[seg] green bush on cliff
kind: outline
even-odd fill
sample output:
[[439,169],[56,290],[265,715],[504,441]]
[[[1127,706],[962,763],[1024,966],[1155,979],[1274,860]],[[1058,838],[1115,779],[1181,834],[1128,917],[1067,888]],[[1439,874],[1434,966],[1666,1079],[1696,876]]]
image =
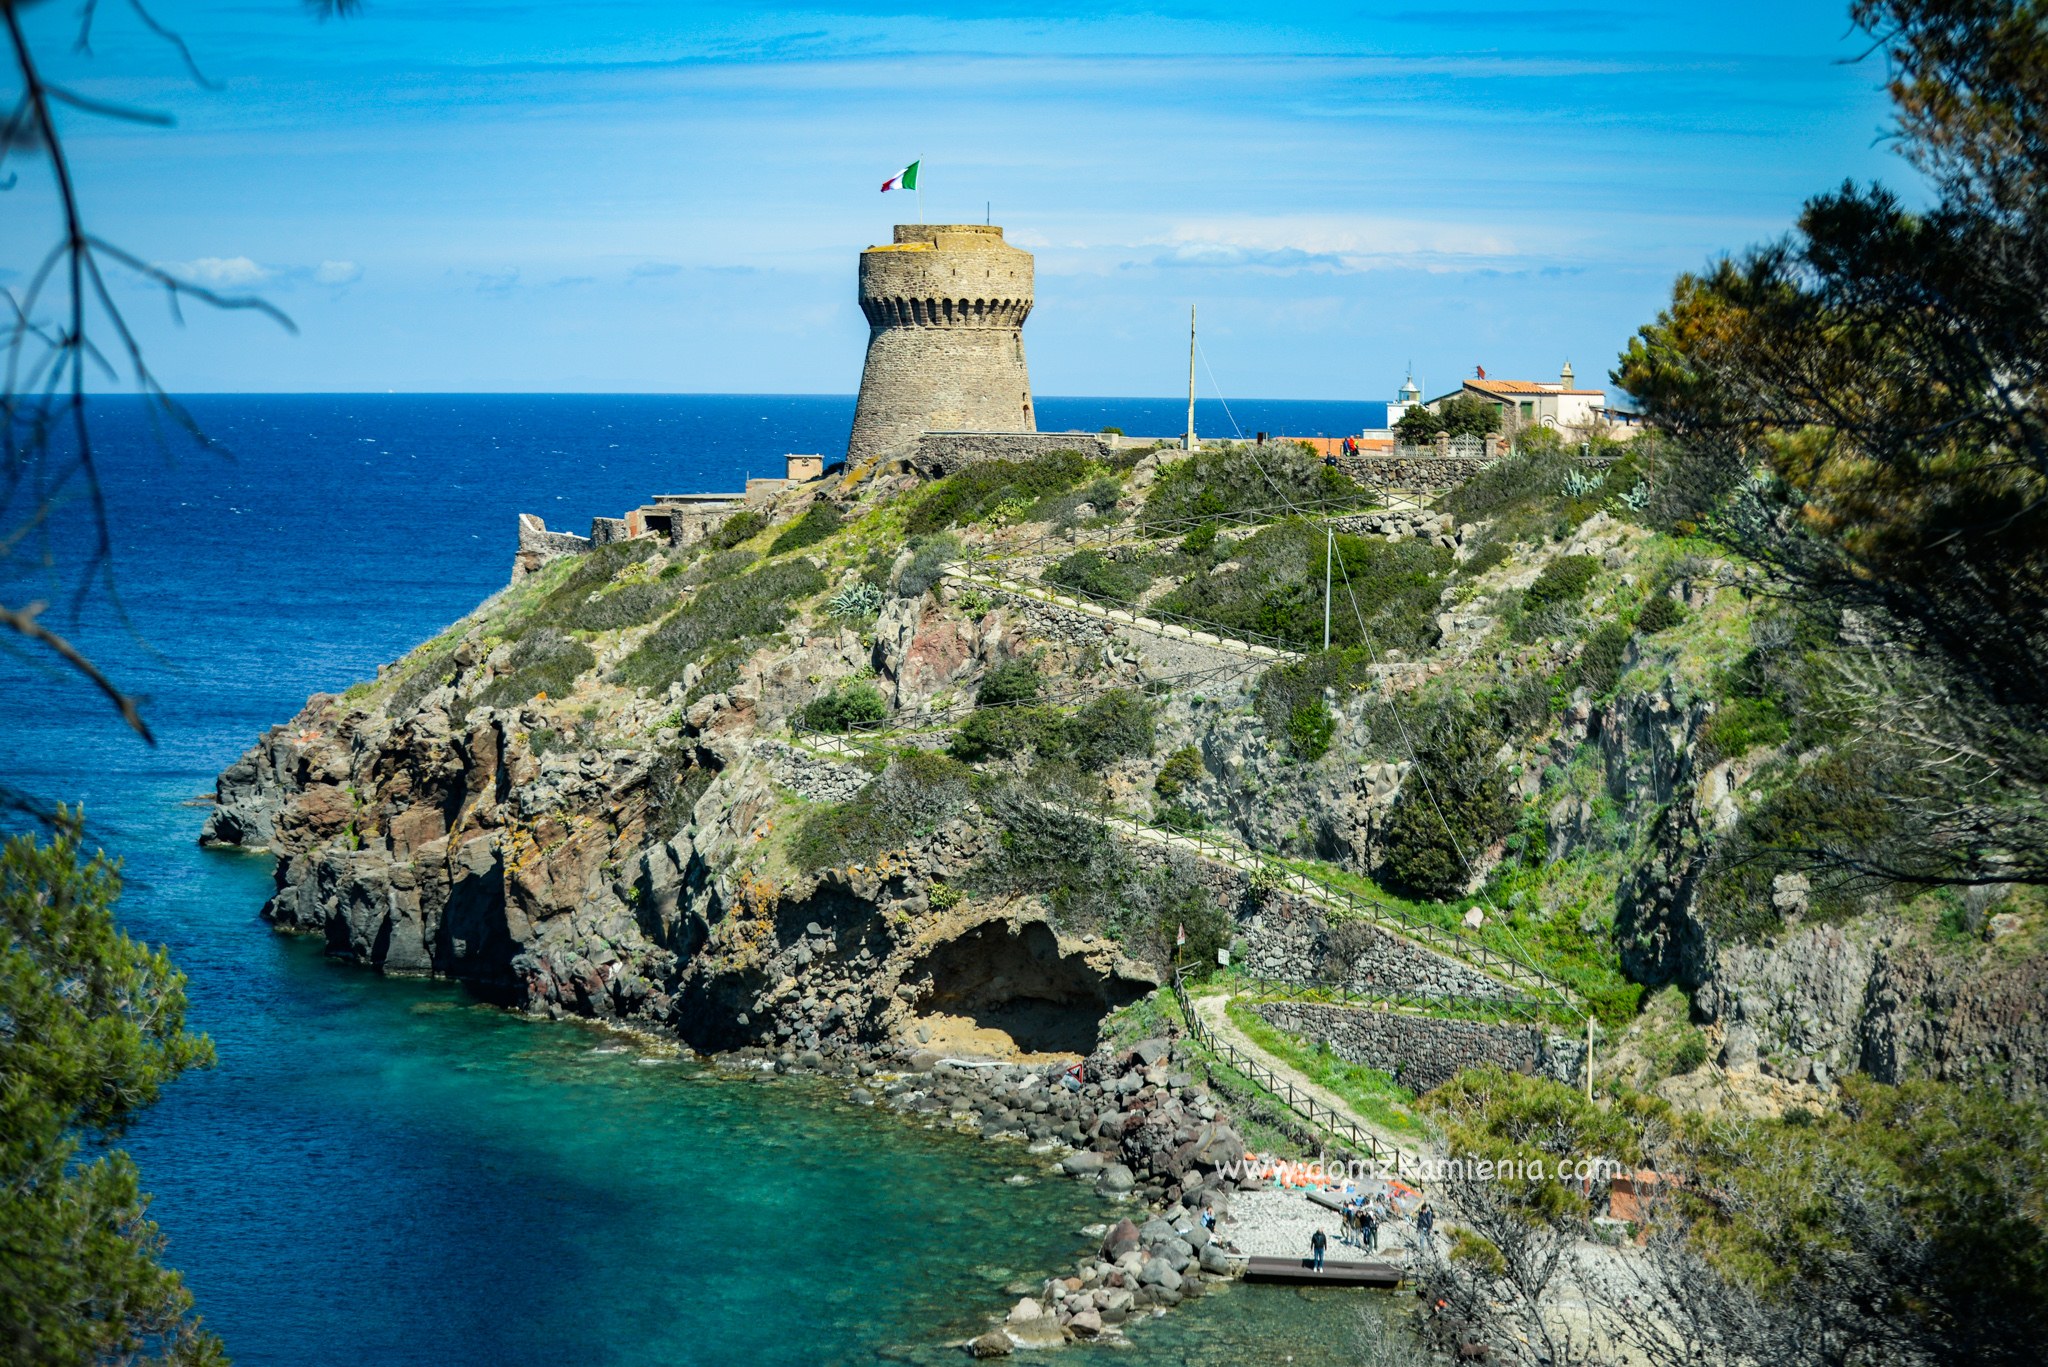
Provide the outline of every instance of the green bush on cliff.
[[656,628],[619,666],[614,679],[624,684],[659,688],[680,679],[685,668],[710,647],[748,637],[767,635],[781,628],[792,613],[794,602],[822,591],[827,580],[817,569],[800,559],[770,564],[753,572],[703,587]]
[[812,504],[806,511],[779,534],[771,544],[768,553],[771,557],[819,543],[836,533],[844,524],[844,519],[838,508],[829,501],[821,500]]
[[1258,447],[1237,443],[1206,447],[1186,458],[1163,465],[1141,510],[1141,526],[1155,534],[1188,530],[1205,518],[1220,517],[1274,520],[1298,511],[1314,512],[1368,507],[1374,503],[1372,494],[1333,466],[1323,464],[1308,448],[1291,441]]
[[562,697],[573,691],[575,679],[595,665],[595,657],[586,645],[552,627],[540,627],[520,639],[512,648],[508,661],[511,671],[494,679],[471,700],[471,705],[502,709],[517,706],[545,692],[549,697]]
[[1485,850],[1513,830],[1517,809],[1493,756],[1500,739],[1473,714],[1440,713],[1416,739],[1415,762],[1404,781],[1385,830],[1382,880],[1397,891],[1432,900],[1453,898],[1471,879]]
[[1042,675],[1034,662],[1019,657],[1000,661],[987,669],[977,689],[976,707],[1006,706],[1034,702],[1040,696],[1043,685]]
[[1067,721],[1060,738],[1063,755],[1086,771],[1098,772],[1123,759],[1149,756],[1155,741],[1155,708],[1149,701],[1125,689],[1112,689],[1089,702]]
[[1049,737],[1058,738],[1063,721],[1059,714],[1049,709],[1023,706],[1009,706],[997,708],[978,708],[965,719],[949,745],[949,753],[963,761],[977,763],[992,758],[1009,758],[1042,749]]
[[896,591],[901,598],[916,598],[928,591],[943,578],[945,567],[960,557],[961,548],[957,540],[949,535],[938,535],[921,539],[912,543],[912,559],[897,578]]
[[798,867],[811,871],[867,863],[883,851],[900,848],[968,810],[972,800],[972,769],[940,753],[908,750],[892,759],[882,773],[845,802],[816,805],[804,814],[791,847],[791,857]]
[[673,584],[654,580],[642,580],[625,584],[573,605],[560,619],[558,624],[566,629],[599,632],[617,630],[654,620],[675,604],[679,593]]
[[1678,601],[1666,594],[1658,594],[1650,599],[1639,612],[1636,622],[1636,631],[1643,635],[1654,635],[1682,623],[1685,618],[1685,609]]
[[705,543],[708,548],[719,550],[729,549],[757,535],[768,526],[770,520],[765,513],[751,509],[743,509],[729,517],[706,537]]
[[1552,605],[1575,603],[1581,599],[1600,568],[1599,558],[1588,555],[1568,555],[1557,557],[1548,562],[1538,576],[1524,592],[1523,610],[1532,612]]
[[878,689],[867,680],[843,680],[827,693],[807,704],[800,714],[803,727],[813,731],[842,732],[873,725],[888,715],[888,705]]
[[1355,646],[1314,652],[1294,661],[1270,667],[1259,677],[1253,701],[1269,735],[1286,737],[1290,752],[1300,759],[1313,760],[1325,754],[1334,735],[1335,720],[1325,693],[1334,690],[1341,700],[1370,682],[1370,656],[1364,648]]
[[971,464],[931,486],[908,511],[905,530],[913,536],[934,533],[953,526],[979,521],[1003,503],[1028,501],[1032,506],[1049,496],[1061,494],[1079,484],[1089,471],[1089,461],[1077,450],[1060,450],[1023,460],[990,460]]
[[[1157,609],[1233,633],[1252,633],[1311,649],[1321,643],[1324,620],[1325,529],[1294,520],[1264,529],[1231,548],[1232,566],[1191,580],[1156,602]],[[1443,577],[1453,563],[1450,551],[1418,540],[1391,543],[1339,533],[1336,537],[1330,638],[1337,646],[1362,644],[1361,619],[1376,648],[1412,651],[1435,642],[1435,618]]]
[[1612,692],[1620,680],[1630,635],[1629,627],[1621,623],[1611,622],[1605,624],[1588,639],[1572,669],[1572,678],[1576,685],[1585,689],[1590,697],[1599,699]]
[[1133,602],[1153,582],[1153,572],[1145,556],[1085,549],[1061,559],[1043,572],[1043,581],[1093,599],[1124,605]]

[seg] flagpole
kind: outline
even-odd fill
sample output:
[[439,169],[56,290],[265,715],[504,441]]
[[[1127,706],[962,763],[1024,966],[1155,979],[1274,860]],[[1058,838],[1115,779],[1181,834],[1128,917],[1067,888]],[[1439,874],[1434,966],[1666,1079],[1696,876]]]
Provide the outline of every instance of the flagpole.
[[924,224],[925,220],[922,208],[922,156],[917,160],[918,174],[915,189],[917,199],[920,225]]

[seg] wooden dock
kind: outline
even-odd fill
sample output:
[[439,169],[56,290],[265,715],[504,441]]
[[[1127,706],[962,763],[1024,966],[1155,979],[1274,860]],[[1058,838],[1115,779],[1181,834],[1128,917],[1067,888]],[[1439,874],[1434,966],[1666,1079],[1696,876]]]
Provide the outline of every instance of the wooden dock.
[[1390,1264],[1379,1262],[1343,1261],[1327,1258],[1321,1271],[1314,1270],[1310,1258],[1255,1256],[1250,1258],[1242,1279],[1248,1282],[1393,1288],[1402,1281],[1402,1270]]

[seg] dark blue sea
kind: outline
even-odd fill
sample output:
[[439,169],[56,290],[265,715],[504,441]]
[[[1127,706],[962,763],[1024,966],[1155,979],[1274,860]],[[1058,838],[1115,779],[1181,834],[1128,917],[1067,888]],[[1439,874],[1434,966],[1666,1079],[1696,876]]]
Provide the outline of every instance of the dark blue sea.
[[[323,960],[317,945],[273,936],[256,916],[271,881],[268,858],[200,850],[195,842],[214,775],[315,690],[339,690],[437,632],[508,579],[517,512],[575,531],[659,492],[733,488],[748,474],[779,473],[784,452],[844,450],[850,396],[198,396],[187,402],[225,455],[155,432],[130,399],[95,405],[98,458],[112,540],[111,580],[78,597],[94,519],[75,492],[6,564],[5,601],[49,600],[49,624],[72,635],[127,690],[143,694],[158,744],[142,745],[75,676],[0,653],[0,783],[37,801],[83,802],[92,838],[126,862],[123,918],[131,933],[166,946],[190,977],[191,1023],[217,1042],[219,1067],[181,1079],[127,1136],[176,1264],[235,1361],[253,1366],[808,1364],[959,1360],[955,1341],[1009,1303],[1002,1286],[1070,1263],[1104,1206],[1023,1154],[843,1106],[834,1087],[798,1079],[747,1081],[631,1049],[581,1026],[532,1023],[477,1004],[449,985],[389,980]],[[1235,1288],[1137,1329],[1116,1363],[1370,1362],[1390,1305],[1352,1293]],[[1204,403],[1200,430],[1341,434],[1382,420],[1381,404]],[[1174,400],[1041,399],[1041,427],[1171,434],[1185,423]]]

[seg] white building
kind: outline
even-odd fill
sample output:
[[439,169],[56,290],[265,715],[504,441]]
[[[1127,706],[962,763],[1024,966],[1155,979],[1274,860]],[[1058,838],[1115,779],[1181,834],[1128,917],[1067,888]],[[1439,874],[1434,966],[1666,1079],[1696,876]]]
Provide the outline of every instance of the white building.
[[[1481,376],[1465,380],[1459,389],[1427,401],[1425,406],[1437,413],[1448,400],[1463,396],[1494,405],[1501,412],[1501,431],[1508,434],[1524,426],[1538,425],[1569,432],[1603,431],[1613,436],[1625,436],[1630,430],[1609,422],[1604,391],[1575,388],[1573,369],[1567,360],[1557,383],[1491,379]],[[1390,423],[1397,421],[1390,409]]]

